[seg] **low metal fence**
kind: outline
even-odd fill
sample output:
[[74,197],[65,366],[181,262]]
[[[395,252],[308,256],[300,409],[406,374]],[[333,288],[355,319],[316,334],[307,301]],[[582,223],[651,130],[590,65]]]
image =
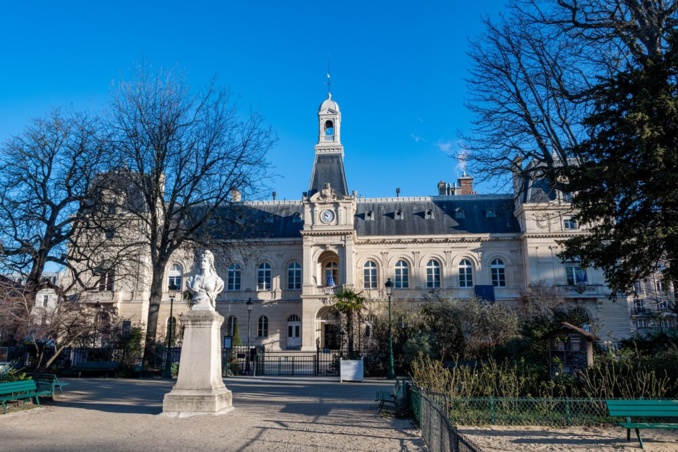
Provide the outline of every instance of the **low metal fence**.
[[409,404],[413,412],[414,417],[418,422],[421,429],[421,434],[427,446],[431,452],[483,452],[480,448],[456,430],[450,421],[444,409],[437,404],[435,399],[430,397],[425,393],[408,383],[406,384],[405,399]]
[[613,423],[613,419],[608,416],[605,400],[587,399],[553,398],[497,398],[493,397],[460,399],[445,397],[438,394],[432,396],[443,410],[454,425],[479,425],[538,426],[564,427],[577,426],[593,426],[609,424]]

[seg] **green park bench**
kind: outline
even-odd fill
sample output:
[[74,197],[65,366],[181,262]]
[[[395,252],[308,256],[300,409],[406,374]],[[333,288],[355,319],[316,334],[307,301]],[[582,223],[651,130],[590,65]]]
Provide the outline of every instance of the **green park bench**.
[[59,381],[56,374],[44,373],[37,376],[32,377],[36,382],[39,389],[49,390],[51,394],[53,399],[57,390],[63,395],[63,387],[69,384],[64,382]]
[[627,441],[630,441],[631,429],[635,429],[636,434],[642,449],[644,449],[643,443],[640,433],[640,429],[678,429],[678,422],[642,422],[632,421],[632,418],[669,419],[678,420],[678,400],[606,400],[607,407],[611,417],[625,417],[627,421],[618,424],[627,429]]
[[114,371],[118,370],[119,366],[119,362],[103,362],[83,361],[75,364],[69,369],[72,371],[78,373],[79,378],[82,372],[105,372],[106,378],[108,377],[108,373]]
[[403,391],[404,385],[405,380],[400,378],[396,380],[396,381],[392,390],[390,391],[377,391],[375,395],[375,401],[380,402],[379,410],[380,412],[385,403],[392,403],[395,405],[400,397],[403,395]]
[[35,400],[36,405],[40,406],[39,396],[49,396],[51,391],[43,391],[39,390],[34,380],[19,380],[21,381],[6,382],[0,383],[0,403],[2,404],[3,414],[6,414],[6,403],[9,401],[15,401],[22,400],[23,404],[25,404],[26,400],[33,399]]

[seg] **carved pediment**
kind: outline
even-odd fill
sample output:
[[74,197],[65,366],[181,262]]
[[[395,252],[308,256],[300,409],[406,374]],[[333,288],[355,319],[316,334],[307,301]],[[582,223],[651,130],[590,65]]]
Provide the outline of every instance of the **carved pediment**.
[[320,190],[311,197],[310,202],[328,203],[338,201],[345,199],[345,197],[341,194],[332,189],[330,183],[326,183],[323,189]]

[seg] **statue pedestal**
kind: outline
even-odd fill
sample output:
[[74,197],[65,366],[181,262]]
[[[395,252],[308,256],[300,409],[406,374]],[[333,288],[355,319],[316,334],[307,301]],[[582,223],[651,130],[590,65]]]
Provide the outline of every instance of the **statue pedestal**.
[[184,336],[179,371],[177,381],[171,392],[165,395],[163,402],[163,415],[175,417],[187,417],[200,414],[222,414],[232,409],[232,392],[225,387],[222,377],[220,331],[224,318],[216,312],[208,310],[193,310],[184,316]]

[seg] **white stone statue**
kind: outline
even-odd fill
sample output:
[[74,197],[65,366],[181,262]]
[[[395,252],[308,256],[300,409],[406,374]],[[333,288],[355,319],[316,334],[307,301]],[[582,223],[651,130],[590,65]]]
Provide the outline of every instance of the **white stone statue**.
[[199,257],[200,266],[197,274],[187,279],[187,288],[192,294],[192,310],[204,310],[215,311],[215,304],[217,295],[222,292],[224,285],[224,281],[217,275],[214,263],[214,255],[209,250],[205,250]]

